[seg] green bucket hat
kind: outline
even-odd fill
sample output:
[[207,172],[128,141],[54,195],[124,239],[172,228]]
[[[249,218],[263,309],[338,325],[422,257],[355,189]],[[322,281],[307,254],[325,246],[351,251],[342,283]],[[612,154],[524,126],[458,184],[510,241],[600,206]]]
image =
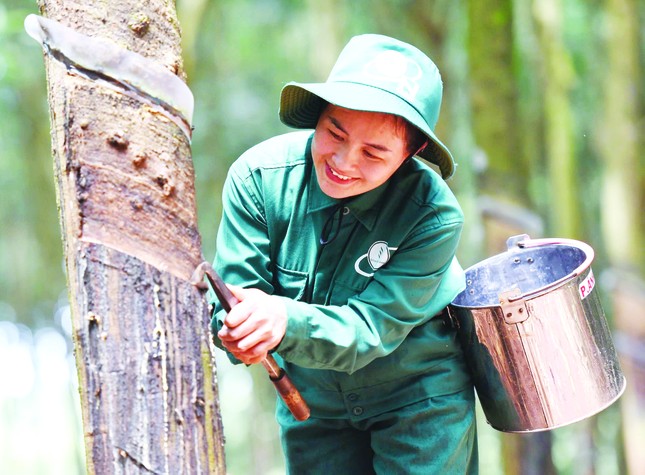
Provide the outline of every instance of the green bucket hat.
[[455,165],[450,151],[436,136],[433,131],[439,116],[443,88],[439,70],[430,58],[414,46],[386,36],[373,34],[364,34],[352,38],[340,54],[326,82],[322,83],[304,83],[290,82],[282,88],[279,113],[282,123],[295,128],[315,128],[320,114],[326,102],[348,109],[373,112],[389,113],[402,117],[422,131],[430,139],[427,147],[417,155],[438,166],[444,179],[451,177],[454,171]]

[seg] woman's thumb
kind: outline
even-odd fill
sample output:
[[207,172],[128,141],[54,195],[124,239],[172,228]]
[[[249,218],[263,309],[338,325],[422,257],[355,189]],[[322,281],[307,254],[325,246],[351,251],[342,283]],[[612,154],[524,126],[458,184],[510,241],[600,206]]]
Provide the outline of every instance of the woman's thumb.
[[246,295],[248,294],[249,290],[238,286],[227,284],[226,285],[233,295],[240,301],[244,300]]

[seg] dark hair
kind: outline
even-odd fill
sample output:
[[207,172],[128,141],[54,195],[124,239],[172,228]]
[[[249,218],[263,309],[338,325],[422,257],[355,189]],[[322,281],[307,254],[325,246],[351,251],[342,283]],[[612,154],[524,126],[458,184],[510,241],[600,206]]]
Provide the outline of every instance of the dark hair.
[[428,138],[422,131],[402,117],[396,116],[396,128],[403,127],[404,129],[404,136],[406,143],[406,152],[409,158],[415,155],[427,146]]

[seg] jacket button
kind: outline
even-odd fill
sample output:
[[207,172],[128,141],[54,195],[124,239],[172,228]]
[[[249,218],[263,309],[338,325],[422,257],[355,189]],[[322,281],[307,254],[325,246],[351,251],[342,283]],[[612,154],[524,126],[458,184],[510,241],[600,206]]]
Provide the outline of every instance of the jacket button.
[[358,399],[358,395],[355,393],[351,393],[347,395],[347,399],[350,401],[356,401]]
[[352,413],[356,416],[360,416],[363,412],[363,408],[359,406],[352,408]]

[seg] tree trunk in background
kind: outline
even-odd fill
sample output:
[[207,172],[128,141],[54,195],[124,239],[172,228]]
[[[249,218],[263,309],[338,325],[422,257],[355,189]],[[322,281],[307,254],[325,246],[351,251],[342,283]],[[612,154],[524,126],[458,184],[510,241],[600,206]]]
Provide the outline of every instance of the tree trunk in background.
[[[642,350],[645,346],[645,324],[642,317],[645,300],[645,287],[641,276],[645,269],[645,252],[642,245],[645,241],[644,199],[645,169],[642,156],[643,104],[641,66],[639,62],[639,31],[641,27],[639,5],[635,0],[605,0],[604,4],[606,53],[601,113],[598,119],[595,135],[603,164],[602,187],[600,206],[603,240],[609,263],[612,267],[608,281],[613,301],[613,317],[616,329],[617,346],[628,383],[621,401],[623,443],[618,447],[624,451],[620,473],[641,473],[645,459],[642,442],[645,431],[644,381],[645,361]],[[604,427],[598,427],[599,434]]]
[[[343,14],[346,7],[344,3],[337,0],[326,0],[322,2],[315,0],[306,0],[305,17],[307,27],[303,29],[304,39],[310,45],[309,50],[316,52],[307,56],[308,66],[311,72],[311,81],[324,81],[327,77],[333,66],[339,53],[344,46],[345,41],[344,34],[347,28],[345,20],[348,16]],[[319,40],[325,37],[325,41]]]
[[[540,87],[540,75],[535,73],[540,69],[541,54],[536,31],[532,3],[525,0],[513,0],[513,39],[515,80],[517,92],[517,123],[515,127],[518,143],[518,167],[522,167],[526,179],[524,183],[527,188],[530,202],[527,207],[533,211],[540,209],[548,209],[549,203],[548,197],[544,190],[545,175],[542,163],[542,158],[544,154],[543,134],[543,97]],[[534,237],[543,237],[537,233]]]
[[562,22],[563,16],[561,0],[545,0],[534,3],[534,11],[543,60],[542,70],[543,84],[545,147],[549,185],[545,191],[550,197],[547,204],[547,220],[549,233],[567,238],[579,238],[580,230],[580,210],[578,209],[575,153],[572,106],[569,95],[573,87],[574,71],[570,56],[563,41],[563,31]]
[[[513,0],[497,0],[493,1],[471,0],[468,7],[468,44],[473,122],[475,146],[483,151],[487,164],[485,181],[480,184],[480,192],[496,197],[495,211],[499,212],[504,203],[529,203],[529,180],[532,156],[523,156],[522,125],[526,125],[519,120],[517,74],[518,65],[514,59],[514,22],[520,15],[515,13]],[[551,457],[551,433],[515,435],[501,433],[500,437],[504,473],[508,475],[546,475],[556,473]],[[494,246],[495,242],[489,242],[489,246]],[[495,237],[487,235],[488,240]]]
[[[50,161],[43,159],[50,154],[46,127],[27,126],[28,136],[25,140],[22,157],[30,157],[27,161],[19,157],[11,157],[16,162],[25,167],[24,177],[25,187],[23,193],[13,193],[3,186],[5,205],[14,201],[13,209],[24,208],[25,214],[29,216],[29,232],[16,234],[13,227],[3,223],[2,240],[5,242],[0,244],[10,251],[3,257],[11,276],[6,283],[0,284],[4,292],[17,302],[18,313],[22,313],[27,317],[24,322],[34,327],[42,323],[37,312],[21,312],[20,309],[26,309],[38,302],[55,300],[62,289],[51,282],[63,282],[63,270],[61,265],[60,234],[56,213],[52,213],[51,198],[54,193]],[[20,105],[30,116],[30,125],[43,120],[43,105],[42,82],[38,81],[39,90],[28,91],[21,99]],[[47,279],[33,279],[34,275],[47,275]],[[8,119],[4,119],[2,127],[4,127]],[[56,246],[46,245],[55,242]],[[17,241],[22,245],[16,246]],[[23,284],[30,281],[28,286]]]
[[517,90],[513,57],[513,0],[477,1],[470,0],[468,10],[469,35],[468,46],[470,67],[471,99],[473,114],[473,129],[477,147],[482,150],[488,163],[486,181],[482,185],[482,192],[496,194],[505,193],[511,201],[520,200],[526,202],[527,192],[528,170],[522,157],[518,143]]
[[[194,180],[189,141],[178,125],[134,93],[79,73],[52,54],[45,55],[48,84],[55,172],[74,333],[75,352],[79,381],[88,473],[224,473],[223,439],[209,331],[207,305],[203,295],[190,283],[190,273],[201,261],[201,243],[196,220]],[[173,2],[154,0],[145,3],[120,0],[96,2],[45,0],[41,8],[44,15],[89,36],[107,38],[126,48],[163,64],[170,71],[182,77],[179,29]]]
[[607,67],[604,78],[603,113],[598,122],[595,134],[604,163],[601,208],[604,240],[611,265],[645,271],[644,230],[642,184],[645,174],[642,158],[639,154],[639,123],[642,129],[642,106],[639,102],[639,88],[642,84],[642,79],[639,75],[639,13],[636,2],[632,0],[605,0],[606,23]]
[[448,120],[447,134],[450,147],[457,164],[457,172],[451,185],[458,198],[466,218],[458,252],[458,256],[462,265],[468,267],[480,261],[485,254],[485,234],[478,202],[479,191],[478,174],[481,170],[476,163],[477,152],[473,128],[473,113],[471,105],[469,90],[470,61],[468,45],[469,18],[467,12],[467,0],[451,1],[446,16],[448,26],[444,47],[445,66],[442,72],[445,84],[443,118]]

